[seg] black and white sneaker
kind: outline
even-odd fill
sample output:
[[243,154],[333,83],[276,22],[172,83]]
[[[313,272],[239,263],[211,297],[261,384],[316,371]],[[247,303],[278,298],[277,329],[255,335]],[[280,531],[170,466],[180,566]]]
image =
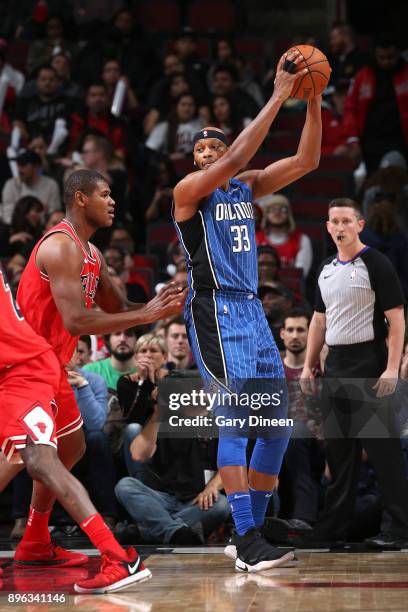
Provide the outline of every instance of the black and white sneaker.
[[[237,551],[235,537],[236,539],[236,533],[234,529],[229,539],[227,544],[224,549],[224,554],[229,558],[235,561],[237,558]],[[298,566],[299,562],[296,556],[292,556],[294,557],[283,564],[279,567],[294,567]],[[261,533],[267,542],[269,540],[264,532],[261,528]]]
[[281,550],[272,546],[261,534],[258,529],[252,528],[247,533],[242,536],[235,534],[235,540],[237,555],[235,565],[235,570],[243,572],[256,572],[284,566],[289,561],[294,560],[294,554],[293,550]]

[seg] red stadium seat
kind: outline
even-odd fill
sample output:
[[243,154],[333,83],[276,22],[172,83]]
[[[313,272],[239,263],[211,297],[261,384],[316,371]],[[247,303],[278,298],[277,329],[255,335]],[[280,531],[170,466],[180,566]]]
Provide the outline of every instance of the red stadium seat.
[[265,55],[265,50],[263,41],[257,38],[251,39],[237,39],[235,44],[236,52],[241,55],[245,56],[247,59],[256,58],[263,58]]
[[169,224],[158,224],[156,225],[152,225],[147,227],[147,244],[150,245],[159,242],[163,242],[168,244],[172,242],[176,237],[176,231],[173,225]]
[[143,28],[150,31],[167,32],[175,32],[179,30],[181,22],[180,8],[178,3],[168,0],[146,0],[136,4],[136,10],[137,16]]
[[273,160],[271,156],[269,155],[258,155],[251,159],[246,169],[263,169],[270,164]]
[[25,74],[26,72],[27,66],[26,66],[29,47],[30,43],[28,41],[18,40],[10,40],[8,46],[7,55],[13,67],[21,71]]
[[272,125],[272,130],[299,131],[303,126],[305,122],[305,113],[299,113],[295,112],[291,113],[283,113],[278,115],[274,121]]
[[[199,56],[203,59],[209,59],[211,55],[211,42],[209,38],[199,38],[195,39],[196,49]],[[174,39],[171,39],[164,43],[165,47],[165,53],[174,53]]]
[[291,202],[292,209],[296,220],[302,219],[305,220],[325,220],[327,216],[328,204],[327,199],[318,200],[316,199],[304,200],[300,200],[292,199]]
[[138,275],[142,277],[149,290],[148,298],[152,297],[155,276],[153,270],[150,268],[137,267],[135,270]]
[[188,7],[187,25],[195,30],[202,31],[204,30],[229,32],[235,29],[235,11],[232,3],[228,0],[197,0]]
[[244,57],[249,64],[256,75],[262,73],[265,67],[265,54],[264,43],[259,39],[238,39],[235,44],[236,52],[240,55]]
[[291,280],[295,279],[296,280],[302,279],[303,273],[302,269],[300,268],[296,268],[291,266],[289,267],[282,267],[280,271],[280,278],[284,279],[286,285],[286,281],[290,279]]
[[317,171],[303,177],[293,185],[293,198],[324,197],[330,198],[337,197],[349,196],[353,195],[354,189],[352,175],[343,173]]
[[283,38],[279,38],[275,39],[274,46],[274,63],[276,64],[284,52],[290,48],[292,42],[290,38],[285,37]]
[[355,169],[356,165],[352,160],[346,157],[341,156],[327,155],[323,155],[320,160],[319,169],[324,170],[333,170],[340,171],[351,172]]
[[283,267],[279,273],[279,281],[286,287],[290,289],[293,293],[296,301],[301,301],[304,296],[304,286],[303,273],[302,269],[298,268],[290,267]]
[[323,221],[320,223],[313,222],[309,223],[303,222],[297,223],[297,227],[300,231],[308,236],[314,242],[320,243],[323,247],[326,229],[325,224]]
[[133,256],[133,260],[135,268],[140,268],[138,267],[146,268],[150,268],[157,271],[158,269],[158,262],[157,258],[153,255],[143,255],[137,254]]
[[198,39],[196,42],[196,49],[198,54],[200,58],[205,59],[209,59],[211,54],[211,48],[210,41],[207,39]]
[[268,146],[269,150],[275,154],[278,153],[285,153],[294,154],[297,150],[299,143],[299,135],[292,132],[279,132],[277,131],[269,136],[268,142]]
[[195,168],[193,164],[193,158],[181,158],[173,160],[173,164],[176,174],[181,178],[193,171]]

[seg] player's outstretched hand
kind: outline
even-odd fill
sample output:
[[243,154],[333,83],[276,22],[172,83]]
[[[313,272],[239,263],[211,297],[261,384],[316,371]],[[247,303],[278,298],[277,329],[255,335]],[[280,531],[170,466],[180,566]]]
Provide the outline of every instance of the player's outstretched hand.
[[306,395],[311,396],[317,396],[317,388],[315,378],[312,369],[308,368],[309,367],[304,367],[299,381],[302,392]]
[[283,68],[286,59],[292,62],[297,66],[303,59],[302,55],[296,50],[291,50],[291,51],[283,55],[278,64],[274,85],[273,97],[278,98],[284,102],[289,97],[294,85],[295,81],[305,74],[307,73],[307,68],[295,73],[291,73]]
[[148,319],[147,322],[153,322],[162,319],[180,314],[183,309],[188,290],[183,288],[172,281],[170,284],[165,286],[155,297],[144,306],[144,314],[146,314]]

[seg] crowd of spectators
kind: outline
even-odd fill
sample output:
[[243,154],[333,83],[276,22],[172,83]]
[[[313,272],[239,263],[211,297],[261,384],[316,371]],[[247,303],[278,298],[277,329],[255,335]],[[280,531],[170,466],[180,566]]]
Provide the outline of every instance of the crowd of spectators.
[[[171,223],[172,191],[179,177],[192,169],[192,137],[197,130],[210,123],[223,129],[230,144],[262,107],[273,88],[273,67],[279,58],[262,58],[263,70],[237,52],[234,37],[208,36],[210,52],[202,54],[192,31],[161,38],[143,30],[132,9],[120,0],[109,3],[73,3],[25,2],[21,14],[11,9],[4,23],[0,43],[0,83],[7,82],[0,120],[0,258],[4,260],[14,289],[35,242],[64,216],[61,194],[63,182],[73,170],[83,167],[99,171],[108,181],[116,203],[114,228],[109,232],[100,231],[94,238],[106,258],[110,275],[133,302],[146,301],[158,286],[172,278],[186,283],[185,260],[176,241],[166,235],[153,249],[149,237],[154,229]],[[145,541],[188,544],[203,542],[227,522],[229,511],[215,464],[216,440],[209,438],[173,439],[161,437],[156,392],[158,380],[182,372],[196,377],[183,320],[162,321],[152,329],[122,330],[103,338],[82,336],[68,371],[84,421],[88,451],[77,470],[106,521],[126,538],[123,523],[136,523],[138,537]],[[386,254],[394,264],[408,297],[407,201],[408,187],[408,65],[391,35],[372,40],[371,49],[361,49],[349,23],[336,23],[320,46],[327,51],[333,72],[323,103],[323,154],[334,158],[348,158],[359,173],[354,193],[340,194],[359,198],[367,221],[362,241]],[[312,286],[319,252],[304,226],[300,228],[290,193],[269,194],[255,204],[259,273],[259,296],[283,358],[289,382],[302,371],[311,307],[306,285]],[[303,434],[290,442],[282,471],[274,513],[305,531],[316,522],[327,474],[316,406],[310,406],[293,390],[290,407]],[[20,536],[29,505],[30,483],[23,473],[15,479],[12,517],[17,520],[12,536]],[[16,39],[26,46],[25,65],[16,70],[9,50]],[[303,103],[285,105],[281,114],[291,116],[305,112]],[[69,521],[59,510],[53,521],[61,527]],[[260,153],[272,155],[267,142]]]

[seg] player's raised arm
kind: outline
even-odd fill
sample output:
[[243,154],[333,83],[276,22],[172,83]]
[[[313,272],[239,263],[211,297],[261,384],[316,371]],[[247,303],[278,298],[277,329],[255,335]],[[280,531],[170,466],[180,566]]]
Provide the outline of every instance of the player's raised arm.
[[[174,285],[167,287],[158,295],[145,305],[136,310],[129,310],[113,314],[86,308],[83,297],[83,290],[80,277],[83,264],[83,256],[74,241],[62,234],[56,234],[51,236],[38,248],[37,263],[40,269],[47,274],[52,294],[65,326],[69,333],[73,335],[110,333],[133,326],[151,323],[159,319],[178,314],[182,311],[186,293]],[[71,263],[68,267],[65,262]]]
[[297,153],[293,156],[279,160],[271,164],[262,170],[254,170],[242,173],[237,178],[249,184],[252,188],[252,192],[255,199],[279,190],[298,179],[309,172],[317,168],[320,160],[322,131],[321,116],[321,96],[316,96],[308,101],[306,120],[299,143]]
[[[176,221],[182,221],[194,214],[200,200],[225,183],[247,164],[257,151],[264,139],[283,102],[288,98],[294,83],[307,69],[292,75],[283,69],[284,58],[282,58],[278,66],[273,95],[257,116],[240,134],[228,150],[225,143],[221,142],[207,132],[214,133],[214,128],[205,128],[201,131],[202,137],[195,145],[194,154],[196,164],[200,167],[199,171],[190,174],[180,181],[174,190],[175,210]],[[301,58],[296,51],[290,59],[297,64]]]

